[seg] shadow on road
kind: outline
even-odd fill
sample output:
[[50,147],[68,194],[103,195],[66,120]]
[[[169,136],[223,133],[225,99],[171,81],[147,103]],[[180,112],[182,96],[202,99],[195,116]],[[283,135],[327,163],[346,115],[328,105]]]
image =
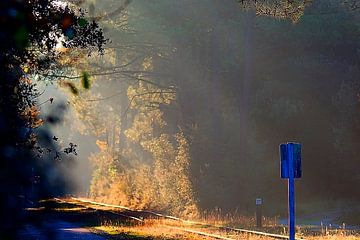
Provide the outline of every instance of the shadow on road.
[[153,238],[139,236],[135,236],[131,233],[109,234],[98,230],[94,231],[94,227],[95,227],[110,223],[116,225],[127,226],[133,224],[129,219],[104,211],[88,208],[74,204],[59,202],[51,199],[51,200],[42,201],[38,207],[27,209],[27,223],[18,235],[18,239],[29,240],[60,240],[64,239],[91,240],[120,239],[135,239],[142,240],[147,239],[149,240]]

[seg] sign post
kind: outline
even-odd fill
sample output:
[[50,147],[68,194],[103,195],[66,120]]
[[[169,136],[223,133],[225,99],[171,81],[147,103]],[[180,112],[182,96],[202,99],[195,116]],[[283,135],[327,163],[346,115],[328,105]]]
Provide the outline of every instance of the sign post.
[[260,228],[262,227],[262,206],[263,202],[262,198],[256,198],[256,219],[257,227]]
[[289,142],[291,143],[281,144],[280,147],[281,169],[281,178],[288,179],[288,212],[289,210],[288,216],[289,240],[295,240],[295,188],[294,184],[295,178],[301,178],[302,173],[301,170],[301,144],[295,143]]

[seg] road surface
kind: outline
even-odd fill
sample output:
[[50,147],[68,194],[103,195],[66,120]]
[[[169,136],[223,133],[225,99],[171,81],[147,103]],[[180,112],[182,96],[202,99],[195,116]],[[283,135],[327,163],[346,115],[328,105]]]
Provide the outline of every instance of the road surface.
[[41,227],[37,227],[30,225],[26,226],[24,230],[19,233],[19,239],[26,240],[64,240],[62,239],[71,240],[106,240],[105,238],[90,232],[88,229],[72,223],[61,221],[52,221],[45,224]]

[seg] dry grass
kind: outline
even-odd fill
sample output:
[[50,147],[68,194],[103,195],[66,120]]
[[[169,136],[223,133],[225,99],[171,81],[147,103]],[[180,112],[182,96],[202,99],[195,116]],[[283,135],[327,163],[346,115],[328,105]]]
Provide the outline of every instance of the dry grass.
[[[232,239],[262,240],[273,239],[268,237],[246,234],[233,231],[224,231],[213,226],[223,225],[231,223],[231,220],[243,224],[251,226],[247,217],[241,217],[221,218],[217,215],[210,215],[213,217],[206,219],[208,220],[206,224],[197,224],[194,222],[184,222],[167,219],[146,219],[142,224],[123,226],[117,226],[109,222],[95,229],[106,232],[113,235],[120,234],[127,234],[146,237],[146,239],[213,239],[215,238],[202,236],[194,233],[187,232],[186,230],[195,231],[211,234],[213,234]],[[360,240],[360,236],[357,232],[339,229],[322,234],[319,232],[309,232],[304,228],[297,228],[297,237],[309,240],[336,240],[334,239],[343,240]],[[283,227],[277,226],[273,220],[267,222],[268,229],[273,228],[279,228],[283,229]],[[268,230],[263,229],[261,230],[269,232]],[[123,238],[114,238],[118,240]],[[250,219],[253,223],[254,220]]]
[[[119,221],[115,222],[111,220],[103,220],[100,226],[95,225],[91,227],[94,232],[105,235],[111,239],[138,239],[159,240],[188,239],[212,239],[214,238],[199,235],[185,230],[195,231],[218,235],[233,239],[261,240],[272,239],[270,238],[245,234],[233,231],[224,231],[213,226],[231,226],[239,228],[252,229],[256,229],[255,218],[250,216],[242,216],[235,214],[222,214],[220,209],[215,211],[202,214],[202,217],[195,222],[190,221],[186,222],[178,221],[170,219],[146,219],[141,223],[136,221],[124,222]],[[309,240],[333,240],[337,239],[342,240],[351,240],[360,239],[359,233],[341,229],[334,229],[328,230],[322,234],[320,231],[309,231],[309,227],[297,227],[297,237]],[[68,199],[63,203],[49,204],[55,212],[83,212],[89,207],[96,209],[98,211],[114,211],[114,208],[107,206],[103,206],[84,203],[79,204],[78,201]],[[263,222],[264,227],[258,230],[272,233],[285,234],[286,227],[277,224],[276,218],[265,218]],[[115,211],[121,213],[121,208]],[[33,211],[36,209],[28,209]]]
[[[242,216],[235,213],[233,214],[223,214],[221,209],[216,209],[211,212],[204,212],[201,219],[198,221],[204,222],[210,225],[217,226],[227,226],[237,228],[242,228],[250,230],[256,230],[284,235],[288,234],[287,233],[287,226],[280,225],[278,222],[279,217],[263,217],[262,226],[261,230],[256,228],[256,218],[253,216]],[[296,237],[305,239],[310,240],[336,240],[334,239],[343,240],[360,240],[360,233],[355,231],[346,230],[340,229],[336,229],[330,230],[323,234],[319,231],[315,232],[311,230],[311,226],[305,227],[300,227],[298,226],[296,230]],[[245,239],[260,239],[256,236],[249,236]]]
[[[129,239],[123,237],[135,237],[132,239],[143,239],[166,240],[183,239],[187,240],[204,239],[215,239],[212,237],[202,236],[194,233],[188,232],[185,230],[195,231],[227,237],[231,239],[262,240],[269,240],[274,238],[239,233],[230,231],[226,232],[213,227],[207,226],[184,224],[169,220],[156,220],[146,220],[142,225],[121,226],[111,225],[111,223],[93,228],[96,230],[111,235],[113,239]],[[360,240],[360,235],[354,234],[350,235],[346,235],[346,233],[333,233],[333,234],[317,236],[296,236],[309,240]]]
[[110,235],[112,239],[138,239],[169,240],[181,239],[188,240],[194,240],[198,239],[207,240],[213,239],[214,238],[205,237],[194,234],[191,234],[184,232],[168,227],[161,226],[161,225],[146,224],[144,225],[122,226],[111,226],[111,225],[95,227],[95,231],[100,231]]
[[56,208],[52,209],[53,211],[68,212],[78,212],[83,211],[88,209],[84,207],[76,207],[74,208]]
[[190,232],[193,231],[216,235],[233,239],[262,240],[270,240],[271,238],[245,234],[229,231],[228,232],[222,231],[217,228],[208,226],[190,224],[186,224],[171,220],[155,219],[145,220],[143,224],[129,226],[113,225],[108,222],[104,225],[93,228],[94,231],[98,233],[101,232],[110,235],[112,239],[124,239],[124,236],[129,237],[134,237],[134,239],[145,239],[164,240],[183,239],[188,240],[203,239],[205,240],[210,239],[214,239],[214,237],[201,235]]
[[306,237],[306,240],[358,240],[360,239],[360,235],[352,235],[348,236],[340,234],[335,234],[333,235],[318,236],[314,237]]
[[[206,212],[206,211],[201,214],[201,218],[199,220],[200,222],[204,222],[210,225],[223,226],[237,227],[241,227],[249,229],[254,229],[256,225],[256,220],[255,216],[248,216],[240,215],[236,212],[232,213],[223,213],[221,209],[217,208],[219,209],[212,210],[214,211]],[[266,228],[268,228],[278,226],[277,221],[278,217],[263,217],[262,222],[262,226]]]

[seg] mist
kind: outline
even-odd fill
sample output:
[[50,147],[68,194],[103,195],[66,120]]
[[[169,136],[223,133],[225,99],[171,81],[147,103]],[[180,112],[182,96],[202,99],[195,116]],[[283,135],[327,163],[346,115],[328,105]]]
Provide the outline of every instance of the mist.
[[[55,104],[62,102],[69,107],[62,122],[52,132],[62,140],[60,144],[77,143],[78,149],[71,175],[76,179],[77,191],[73,193],[103,201],[143,208],[154,208],[177,214],[185,212],[195,214],[219,208],[224,212],[238,212],[249,215],[254,213],[256,197],[264,198],[264,214],[268,216],[285,215],[287,208],[287,182],[280,178],[279,143],[298,142],[302,144],[303,177],[296,181],[297,212],[304,215],[342,209],[342,214],[356,209],[360,196],[359,182],[360,122],[359,12],[350,8],[341,1],[315,1],[305,7],[303,13],[296,20],[256,14],[256,9],[245,9],[236,1],[203,0],[199,1],[154,0],[148,1],[132,0],[124,12],[101,23],[110,41],[103,55],[94,55],[78,64],[80,71],[88,70],[91,80],[91,87],[74,94],[60,84],[61,92],[49,89],[41,96],[45,100],[52,96]],[[111,0],[84,2],[91,16],[108,12],[121,4]],[[55,106],[47,103],[41,110],[45,114]]]

